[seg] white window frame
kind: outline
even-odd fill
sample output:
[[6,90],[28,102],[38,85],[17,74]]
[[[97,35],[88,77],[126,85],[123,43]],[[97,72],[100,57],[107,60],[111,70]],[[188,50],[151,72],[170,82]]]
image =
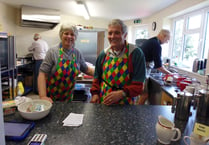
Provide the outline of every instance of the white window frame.
[[135,42],[136,39],[140,39],[141,38],[136,38],[136,33],[138,29],[140,29],[147,30],[148,34],[147,38],[144,39],[148,39],[149,37],[149,33],[148,29],[149,31],[148,27],[149,29],[148,25],[136,25],[138,26],[133,26],[132,30],[133,34],[132,32],[132,39],[133,37],[132,42],[136,43]]
[[[201,10],[197,10],[183,15],[177,17],[173,19],[173,28],[172,32],[174,35],[175,29],[175,22],[179,20],[184,19],[184,24],[182,37],[183,37],[181,49],[181,55],[183,52],[184,43],[185,35],[187,35],[197,33],[199,33],[199,41],[197,55],[198,58],[202,58],[202,60],[204,56],[203,52],[205,53],[209,53],[208,52],[207,48],[205,48],[205,52],[202,50],[204,50],[204,44],[206,40],[204,40],[206,36],[206,26],[207,18],[209,15],[209,7]],[[189,20],[188,18],[192,16],[197,15],[197,14],[201,14],[202,16],[201,24],[200,28],[195,29],[191,30],[188,30],[187,28],[188,20]],[[171,38],[173,38],[170,45],[173,50],[174,43],[174,37]],[[173,55],[173,51],[172,49],[171,51],[171,55]],[[179,59],[182,60],[182,59],[183,58]],[[171,56],[173,57],[175,56]]]

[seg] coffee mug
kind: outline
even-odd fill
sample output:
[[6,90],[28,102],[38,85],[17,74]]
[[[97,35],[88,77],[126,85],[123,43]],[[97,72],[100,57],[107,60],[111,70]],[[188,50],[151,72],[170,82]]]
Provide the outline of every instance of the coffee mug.
[[[207,145],[207,143],[209,139],[209,138],[203,137],[192,132],[193,133],[189,136],[184,136],[184,143],[187,145]],[[190,140],[190,144],[186,142],[188,141],[185,140],[188,140],[186,139]]]
[[[177,128],[176,129],[174,123],[169,120],[166,118],[160,115],[159,117],[158,115],[158,122],[156,124],[156,132],[158,139],[159,142],[163,144],[170,144],[171,141],[176,141],[180,139],[181,135],[181,131]],[[177,133],[177,137],[175,139],[175,137]]]
[[187,87],[183,90],[192,94],[194,94],[195,90],[195,87],[191,86],[185,86]]

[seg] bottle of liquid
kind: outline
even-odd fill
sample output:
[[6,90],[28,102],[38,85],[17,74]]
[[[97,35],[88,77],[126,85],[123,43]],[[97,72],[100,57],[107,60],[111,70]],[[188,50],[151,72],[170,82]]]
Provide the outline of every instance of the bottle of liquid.
[[17,95],[17,79],[14,79],[14,91],[13,89],[14,97],[18,96]]

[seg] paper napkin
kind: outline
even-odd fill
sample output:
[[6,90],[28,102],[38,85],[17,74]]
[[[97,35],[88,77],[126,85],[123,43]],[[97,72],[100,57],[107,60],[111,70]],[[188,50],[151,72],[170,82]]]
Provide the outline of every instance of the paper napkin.
[[83,121],[84,114],[81,114],[71,113],[64,119],[63,124],[64,122],[63,126],[78,126],[82,125]]

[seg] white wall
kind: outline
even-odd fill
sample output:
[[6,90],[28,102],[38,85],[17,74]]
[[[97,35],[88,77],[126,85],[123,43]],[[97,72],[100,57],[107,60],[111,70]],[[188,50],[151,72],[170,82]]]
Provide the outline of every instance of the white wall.
[[[162,28],[171,29],[171,21],[172,17],[174,17],[181,14],[186,13],[190,11],[194,11],[196,9],[202,8],[208,6],[209,4],[209,0],[181,0],[168,7],[157,13],[147,18],[142,18],[142,22],[141,25],[148,25],[149,27],[149,37],[152,37],[157,35],[158,33]],[[126,23],[130,28],[130,26],[139,25],[133,23],[133,20],[128,20],[130,21],[126,21]],[[156,30],[154,31],[152,31],[152,23],[154,20],[157,24]]]
[[[33,37],[34,33],[40,33],[42,37],[42,39],[46,40],[50,47],[51,47],[59,43],[60,39],[58,34],[59,32],[60,25],[64,23],[70,23],[76,25],[81,24],[79,25],[88,26],[92,26],[97,29],[99,28],[106,29],[108,21],[107,20],[99,19],[95,19],[91,18],[90,20],[86,20],[81,17],[75,17],[67,15],[61,15],[61,21],[59,25],[58,25],[53,29],[48,30],[46,29],[34,28],[26,27],[22,27],[19,25],[20,15],[20,9],[9,6],[2,3],[0,3],[0,31],[7,32],[11,33],[11,35],[14,35],[16,39],[16,48],[18,56],[23,56],[29,53],[27,49],[31,44],[33,41]],[[106,37],[105,38],[105,47],[107,47],[108,43]]]

